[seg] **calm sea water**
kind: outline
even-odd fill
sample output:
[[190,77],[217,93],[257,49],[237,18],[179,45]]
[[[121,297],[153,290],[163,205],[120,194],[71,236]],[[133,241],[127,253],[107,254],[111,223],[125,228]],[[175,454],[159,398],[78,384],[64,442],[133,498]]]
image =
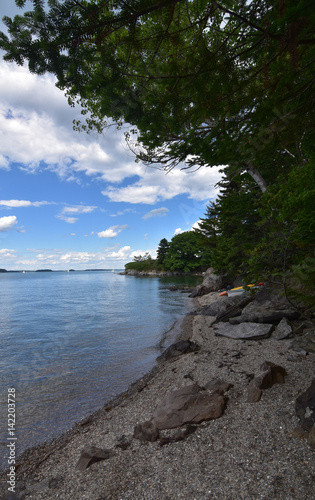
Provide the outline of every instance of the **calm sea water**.
[[160,343],[162,338],[164,348],[174,340],[173,323],[184,314],[187,295],[177,292],[171,292],[168,287],[179,278],[136,278],[109,272],[77,272],[0,273],[0,340],[1,434],[0,439],[1,469],[7,464],[7,396],[9,388],[16,388],[16,449],[18,455],[26,449],[59,435],[80,420],[102,406],[111,398],[126,389],[134,381],[150,370],[161,351]]

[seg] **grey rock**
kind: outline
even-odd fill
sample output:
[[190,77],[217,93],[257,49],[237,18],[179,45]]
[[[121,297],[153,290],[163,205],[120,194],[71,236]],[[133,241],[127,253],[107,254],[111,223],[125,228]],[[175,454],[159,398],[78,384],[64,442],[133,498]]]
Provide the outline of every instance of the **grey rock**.
[[196,343],[189,340],[182,340],[180,341],[175,343],[170,346],[163,352],[161,356],[158,357],[158,360],[168,360],[179,356],[180,355],[192,352],[194,352],[200,349],[200,347]]
[[234,339],[247,340],[257,340],[267,338],[270,336],[271,332],[274,327],[272,324],[260,324],[248,322],[236,325],[232,325],[224,322],[221,322],[214,325],[214,332],[216,336],[222,336]]
[[234,298],[222,297],[224,298],[219,298],[218,300],[207,306],[202,307],[198,312],[198,314],[205,316],[218,316],[224,314],[229,308],[234,306],[236,302],[232,299]]
[[81,455],[77,464],[76,467],[77,470],[82,471],[86,470],[90,465],[96,462],[103,460],[108,459],[115,455],[115,452],[112,450],[99,448],[94,446],[88,446],[85,446],[81,453]]
[[206,390],[212,393],[217,393],[222,395],[226,392],[231,388],[233,387],[233,384],[225,382],[220,379],[216,378],[206,383],[204,387]]
[[218,418],[222,415],[225,405],[225,400],[223,396],[217,393],[211,395],[196,384],[193,384],[172,392],[159,404],[153,414],[153,419],[159,429],[170,429],[182,426],[189,423],[195,424],[200,422]]
[[124,435],[122,435],[118,440],[117,445],[116,443],[116,448],[120,448],[124,450],[126,450],[131,444],[131,440],[130,440]]
[[309,433],[308,438],[308,442],[311,448],[315,450],[315,425],[313,425],[313,426]]
[[239,324],[243,322],[266,323],[271,323],[276,324],[284,318],[292,320],[296,319],[300,316],[299,312],[292,310],[267,310],[256,308],[256,311],[250,312],[243,310],[242,314],[239,316],[230,320],[230,324]]
[[248,387],[248,393],[247,402],[251,403],[260,401],[262,395],[262,391],[271,387],[277,383],[284,383],[284,378],[287,374],[285,368],[268,361],[266,361],[261,365],[259,374],[253,378]]
[[253,301],[244,307],[240,316],[236,318],[231,319],[231,324],[238,324],[242,322],[272,323],[279,323],[284,317],[291,320],[299,319],[300,313],[292,308],[285,298],[279,295],[271,294],[267,289],[262,289],[257,292]]
[[224,287],[227,283],[227,277],[223,275],[218,275],[214,273],[214,268],[210,268],[205,271],[203,282],[202,285],[203,286],[210,291],[206,292],[210,294],[210,292],[219,290],[219,289]]
[[211,292],[212,290],[208,288],[203,285],[198,285],[192,290],[189,296],[191,298],[199,297],[207,294]]
[[308,432],[311,430],[315,423],[315,377],[310,386],[301,394],[297,397],[295,405],[295,410],[297,415],[300,420],[300,427]]
[[182,428],[176,431],[173,435],[164,437],[160,439],[160,443],[159,443],[161,447],[165,445],[170,444],[174,442],[178,442],[183,440],[188,436],[195,432],[197,429],[197,427],[189,424]]
[[229,321],[230,319],[241,315],[242,309],[254,299],[250,292],[245,292],[244,294],[235,296],[227,299],[230,303],[229,307],[224,311],[217,315],[216,322],[222,321]]
[[133,436],[134,438],[144,442],[152,442],[156,441],[159,437],[159,430],[155,422],[151,420],[152,421],[147,421],[143,423],[137,424],[134,429],[134,433]]
[[286,339],[290,337],[292,333],[292,328],[291,326],[286,318],[282,318],[282,320],[280,321],[272,335],[272,337],[276,339],[277,340],[282,340]]
[[300,353],[305,351],[305,354],[309,352],[315,353],[315,330],[314,328],[310,328],[303,331],[304,334],[295,339],[292,343],[290,347],[290,349],[294,350]]

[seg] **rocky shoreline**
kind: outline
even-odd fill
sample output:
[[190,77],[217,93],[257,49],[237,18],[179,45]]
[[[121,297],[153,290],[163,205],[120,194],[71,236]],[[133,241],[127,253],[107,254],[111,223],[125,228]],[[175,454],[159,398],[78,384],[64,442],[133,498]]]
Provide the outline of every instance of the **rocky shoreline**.
[[234,299],[219,297],[217,292],[210,292],[195,298],[195,310],[184,318],[180,337],[161,357],[152,371],[134,384],[127,391],[56,440],[24,453],[16,469],[15,493],[8,492],[7,477],[2,475],[1,498],[82,500],[133,499],[199,499],[212,498],[222,500],[251,499],[314,499],[315,403],[314,363],[315,359],[315,339],[313,323],[307,318],[295,317],[288,303],[263,290],[253,298],[250,294]]

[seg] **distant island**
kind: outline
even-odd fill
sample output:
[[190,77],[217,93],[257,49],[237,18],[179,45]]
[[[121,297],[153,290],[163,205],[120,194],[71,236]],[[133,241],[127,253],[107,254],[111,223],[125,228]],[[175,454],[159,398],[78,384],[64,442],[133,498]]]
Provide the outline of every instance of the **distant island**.
[[[0,273],[20,273],[39,272],[73,272],[77,271],[75,269],[63,270],[42,269],[34,270],[9,270],[2,268],[0,268]],[[90,272],[104,272],[114,271],[114,269],[84,269],[86,270],[81,270],[79,271]],[[122,270],[120,269],[116,269],[116,271]]]

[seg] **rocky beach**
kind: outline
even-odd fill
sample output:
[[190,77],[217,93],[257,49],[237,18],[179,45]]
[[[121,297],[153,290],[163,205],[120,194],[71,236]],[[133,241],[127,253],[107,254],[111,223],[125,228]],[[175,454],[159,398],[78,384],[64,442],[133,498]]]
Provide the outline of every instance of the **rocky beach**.
[[145,500],[202,499],[234,500],[245,499],[313,500],[315,488],[314,454],[315,450],[315,336],[312,322],[298,314],[286,301],[263,289],[255,295],[246,292],[237,298],[219,297],[218,292],[203,288],[194,300],[195,310],[183,319],[180,337],[158,360],[155,368],[113,401],[58,439],[24,453],[16,467],[16,484],[10,492],[7,474],[2,475],[1,498],[6,499],[66,500],[141,499]]

